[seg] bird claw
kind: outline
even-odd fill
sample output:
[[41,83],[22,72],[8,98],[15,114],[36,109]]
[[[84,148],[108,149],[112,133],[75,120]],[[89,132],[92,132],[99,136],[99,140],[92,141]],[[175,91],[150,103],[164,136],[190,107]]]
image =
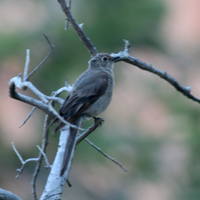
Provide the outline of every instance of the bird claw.
[[104,119],[102,118],[97,117],[93,117],[95,124],[100,124],[97,126],[101,127],[104,122]]

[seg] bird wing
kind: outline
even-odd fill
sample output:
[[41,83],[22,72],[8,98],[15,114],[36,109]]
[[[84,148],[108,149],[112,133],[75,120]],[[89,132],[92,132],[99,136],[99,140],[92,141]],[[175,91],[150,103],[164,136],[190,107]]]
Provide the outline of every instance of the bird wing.
[[81,78],[76,82],[74,86],[74,90],[69,95],[64,102],[62,106],[59,111],[61,116],[62,116],[67,120],[70,122],[77,118],[78,117],[92,104],[102,95],[104,94],[107,88],[108,84],[108,75],[105,73],[101,72],[94,74],[91,78],[91,75],[85,76],[85,78]]

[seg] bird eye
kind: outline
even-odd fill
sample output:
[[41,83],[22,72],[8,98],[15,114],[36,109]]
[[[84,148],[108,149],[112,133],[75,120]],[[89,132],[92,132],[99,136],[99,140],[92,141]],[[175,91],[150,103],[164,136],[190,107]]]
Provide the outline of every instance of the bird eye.
[[107,61],[109,59],[107,57],[103,57],[102,59],[103,61]]

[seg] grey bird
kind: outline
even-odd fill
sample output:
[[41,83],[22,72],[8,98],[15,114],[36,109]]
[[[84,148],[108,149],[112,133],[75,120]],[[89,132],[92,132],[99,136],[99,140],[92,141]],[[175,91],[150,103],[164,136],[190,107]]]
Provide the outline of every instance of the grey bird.
[[[106,110],[111,100],[113,91],[114,83],[114,79],[113,70],[114,62],[120,57],[113,57],[106,53],[100,53],[95,56],[89,61],[89,65],[87,70],[81,74],[74,84],[72,90],[69,94],[60,108],[59,113],[65,120],[74,125],[78,127],[82,126],[86,118],[95,117],[101,113]],[[65,150],[62,166],[60,174],[62,176],[66,170],[70,160],[73,151],[75,147],[77,132],[78,134],[78,129],[70,127],[69,134],[69,138]],[[65,124],[59,121],[54,131],[54,133],[61,129]]]

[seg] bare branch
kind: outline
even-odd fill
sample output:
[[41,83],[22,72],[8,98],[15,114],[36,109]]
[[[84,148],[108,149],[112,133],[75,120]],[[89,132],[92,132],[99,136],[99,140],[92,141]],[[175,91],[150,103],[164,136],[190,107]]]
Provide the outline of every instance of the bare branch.
[[50,169],[51,167],[51,166],[45,153],[43,150],[44,149],[41,149],[39,145],[36,145],[36,146],[39,150],[43,156],[45,160],[46,164],[46,168]]
[[43,102],[33,98],[19,93],[15,90],[17,83],[19,77],[15,77],[11,79],[9,83],[9,95],[10,97],[20,101],[24,102],[33,106],[35,106],[50,116],[52,119],[56,117],[54,115],[48,108],[48,106],[43,103]]
[[63,176],[60,176],[61,165],[59,164],[63,162],[62,161],[64,155],[64,151],[66,144],[67,141],[69,137],[69,127],[66,126],[66,128],[62,130],[60,134],[58,147],[56,155],[49,174],[48,179],[46,182],[45,188],[42,195],[41,196],[40,200],[47,199],[51,200],[60,199],[61,194],[62,194],[65,183],[66,183],[70,168],[71,164],[69,165],[68,169]]
[[25,64],[23,77],[23,81],[26,81],[27,76],[28,72],[29,65],[30,61],[30,51],[28,48],[26,51],[26,60]]
[[125,171],[127,172],[127,170],[123,165],[118,162],[113,158],[111,157],[107,154],[103,152],[100,148],[95,145],[90,141],[86,138],[89,134],[93,132],[96,128],[102,125],[102,123],[104,120],[100,118],[95,118],[95,123],[91,126],[83,133],[77,137],[76,141],[76,145],[77,145],[83,140],[84,140],[94,148],[106,157],[112,161],[120,167]]
[[13,149],[17,155],[22,164],[21,168],[17,169],[18,173],[19,174],[15,177],[18,178],[20,176],[25,166],[28,162],[37,162],[38,160],[38,158],[30,158],[24,161],[22,157],[17,150],[13,142],[11,142]]
[[34,106],[31,111],[27,116],[27,117],[24,121],[19,127],[20,128],[25,124],[32,115],[36,108],[35,106]]
[[91,55],[91,56],[95,56],[97,54],[97,50],[96,49],[93,45],[89,38],[87,38],[87,37],[83,30],[81,26],[79,26],[79,25],[71,13],[69,8],[66,3],[65,0],[58,0],[59,3],[68,20],[74,29],[76,33],[79,37],[88,50]]
[[176,80],[164,71],[159,70],[153,67],[149,64],[144,63],[146,62],[141,61],[138,59],[129,55],[130,47],[130,46],[129,42],[125,40],[125,47],[124,51],[120,52],[116,54],[112,53],[111,55],[113,56],[117,56],[121,57],[115,62],[124,61],[130,64],[134,65],[143,70],[148,71],[159,76],[161,78],[165,80],[174,87],[177,91],[181,93],[185,96],[192,100],[197,102],[200,103],[200,99],[191,94],[191,90],[190,86],[188,86],[184,87],[179,84],[177,80]]
[[[47,114],[53,119],[55,119],[57,118],[63,122],[63,123],[68,125],[79,130],[85,131],[83,130],[86,130],[71,124],[62,118],[51,105],[48,100],[49,99],[47,98],[52,99],[52,97],[48,97],[39,91],[32,83],[28,81],[22,82],[21,79],[21,73],[19,76],[12,78],[9,82],[9,94],[12,98],[25,102],[38,108],[42,110]],[[36,94],[42,101],[42,102],[35,99],[21,94],[16,92],[15,88],[16,86],[21,89],[22,89],[25,87],[29,88],[32,92]],[[57,98],[56,100],[58,100]],[[45,105],[46,104],[48,105]]]
[[24,77],[24,81],[28,81],[31,76],[43,65],[50,56],[51,55],[54,48],[54,46],[50,41],[48,37],[44,34],[43,35],[47,41],[51,48],[48,54],[47,55],[41,62],[33,71],[28,74],[28,76]]
[[77,137],[76,141],[76,145],[77,145],[83,140],[91,133],[95,130],[96,130],[97,127],[101,126],[104,120],[100,118],[95,118],[95,123],[91,126],[83,133]]
[[47,129],[47,127],[50,121],[50,119],[48,115],[47,114],[45,118],[44,129],[43,133],[42,148],[42,153],[41,150],[38,157],[38,161],[33,175],[32,184],[32,192],[34,196],[34,199],[37,200],[38,198],[37,199],[36,186],[36,182],[41,166],[43,158],[43,153],[45,154],[46,149],[48,142],[49,129]]
[[115,159],[111,157],[107,154],[103,152],[100,148],[95,145],[90,141],[86,138],[84,140],[99,152],[106,157],[116,164],[126,172],[127,172],[127,169],[121,164],[115,160]]

